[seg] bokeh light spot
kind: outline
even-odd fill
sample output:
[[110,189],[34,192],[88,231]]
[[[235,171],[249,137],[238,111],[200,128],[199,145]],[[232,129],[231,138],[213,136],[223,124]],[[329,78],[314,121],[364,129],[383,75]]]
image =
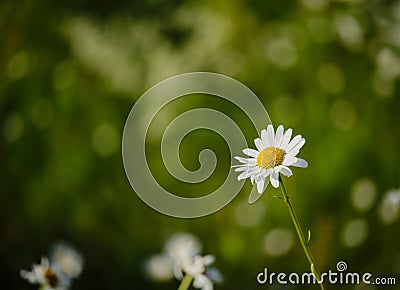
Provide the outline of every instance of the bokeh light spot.
[[341,69],[336,65],[332,63],[325,63],[319,68],[318,75],[318,80],[320,85],[323,90],[329,93],[335,94],[339,93],[344,90],[345,82],[345,78]]
[[317,11],[323,11],[328,5],[328,0],[302,0],[302,4],[307,8],[310,10]]
[[328,19],[324,17],[320,16],[315,16],[317,17],[311,17],[308,21],[308,28],[311,35],[315,41],[322,43],[327,43],[334,40],[335,36],[335,31],[332,22]]
[[400,212],[400,190],[396,189],[398,190],[391,190],[386,193],[383,198],[380,204],[379,209],[379,215],[382,222],[386,224],[390,224],[398,220]]
[[334,17],[334,23],[337,31],[340,37],[340,39],[345,46],[351,50],[358,51],[363,47],[364,43],[364,39],[363,30],[361,26],[355,17],[351,13],[339,12]]
[[375,203],[377,195],[376,191],[376,187],[373,181],[369,179],[361,179],[363,180],[358,180],[353,186],[351,196],[352,202],[354,207],[361,212],[365,212],[369,210]]
[[300,99],[295,98],[290,96],[280,96],[274,101],[273,106],[274,113],[278,120],[284,120],[288,125],[293,126],[299,123],[302,119],[304,115],[304,106]]
[[58,90],[61,90],[66,89],[72,86],[76,82],[77,78],[77,73],[76,69],[71,61],[66,61],[57,65],[57,66],[54,71],[53,78],[53,83],[54,87]]
[[380,74],[376,72],[373,76],[372,83],[372,87],[377,97],[381,98],[382,99],[387,99],[393,96],[393,95],[395,91],[395,84],[394,80],[385,78]]
[[348,247],[354,247],[358,246],[363,243],[366,239],[368,234],[368,226],[365,220],[360,218],[358,219],[354,219],[345,224],[342,230],[342,232],[341,239],[343,244]]
[[236,207],[235,212],[235,219],[238,224],[244,227],[254,227],[260,224],[262,221],[265,215],[265,205],[262,203],[255,203],[251,205],[249,205],[247,201],[248,200],[240,202]]
[[30,65],[30,61],[29,56],[27,51],[23,50],[16,53],[12,56],[8,62],[7,66],[7,70],[9,78],[13,80],[18,79],[24,77],[27,73],[29,69]]
[[32,119],[36,127],[40,129],[44,129],[46,127],[52,122],[54,115],[54,110],[53,105],[49,100],[45,99],[40,99],[33,105],[32,110]]
[[285,228],[275,228],[267,233],[264,238],[263,249],[266,254],[270,256],[280,256],[285,254],[292,248],[294,241],[293,232]]
[[335,101],[331,107],[330,113],[333,124],[337,129],[344,130],[348,130],[352,128],[356,120],[356,114],[354,106],[348,101],[343,99],[339,99]]
[[93,137],[93,145],[95,150],[100,156],[105,157],[109,156],[114,153],[117,149],[119,144],[119,136],[117,131],[113,125],[106,123],[98,126],[94,132]]
[[280,69],[284,70],[289,69],[296,65],[298,59],[298,55],[297,50],[293,43],[286,37],[278,37],[269,40],[266,47],[266,54],[269,61],[273,64]]
[[24,124],[23,120],[19,114],[17,113],[12,113],[5,119],[3,130],[4,128],[4,135],[6,140],[11,143],[16,141],[20,138],[23,133],[24,129]]
[[397,53],[396,53],[391,49],[387,47],[386,47],[382,49],[381,49],[376,56],[376,60],[378,73],[381,77],[388,80],[392,80],[397,77],[400,76],[400,58]]

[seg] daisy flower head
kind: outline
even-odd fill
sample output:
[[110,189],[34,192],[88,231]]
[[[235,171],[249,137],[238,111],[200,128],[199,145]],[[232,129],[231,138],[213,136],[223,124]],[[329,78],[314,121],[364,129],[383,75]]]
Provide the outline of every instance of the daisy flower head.
[[202,247],[198,239],[194,236],[188,233],[178,233],[171,236],[167,241],[165,247],[165,253],[172,259],[173,269],[174,276],[179,280],[183,279],[184,274],[183,273],[188,271],[186,270],[192,266],[194,257],[200,253]]
[[32,284],[39,284],[41,290],[65,290],[69,289],[72,279],[78,277],[82,270],[83,264],[83,259],[81,255],[71,247],[65,244],[57,244],[53,249],[50,259],[42,256],[40,264],[34,264],[31,271],[21,270],[20,274],[22,278],[27,280]]
[[31,271],[21,270],[20,273],[21,277],[27,280],[32,284],[39,284],[43,290],[64,290],[68,289],[70,284],[70,280],[57,269],[51,266],[48,257],[42,257],[40,264],[34,264]]
[[309,164],[303,159],[296,157],[302,147],[305,143],[305,139],[301,135],[297,135],[291,139],[292,131],[290,128],[285,131],[281,124],[275,132],[272,125],[268,125],[267,129],[261,130],[261,138],[256,138],[254,141],[257,150],[249,148],[244,149],[243,153],[249,156],[250,158],[234,157],[243,164],[234,166],[236,172],[241,172],[237,179],[240,180],[250,178],[252,184],[256,183],[258,194],[263,193],[265,187],[268,183],[268,177],[273,187],[279,188],[279,175],[280,173],[288,177],[293,174],[289,166],[306,168]]
[[188,233],[178,233],[171,236],[167,241],[164,247],[164,254],[152,256],[150,261],[154,263],[156,258],[158,266],[162,266],[162,268],[157,266],[157,274],[161,272],[169,274],[169,278],[173,274],[177,280],[182,280],[188,274],[193,280],[193,287],[204,290],[212,290],[214,283],[218,283],[222,282],[222,277],[219,271],[211,266],[215,260],[214,255],[202,255],[200,254],[202,247],[200,241],[194,236]]

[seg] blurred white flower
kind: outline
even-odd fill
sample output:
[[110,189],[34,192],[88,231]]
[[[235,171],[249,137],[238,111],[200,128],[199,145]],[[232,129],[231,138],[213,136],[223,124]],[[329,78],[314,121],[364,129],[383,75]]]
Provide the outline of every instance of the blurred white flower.
[[76,278],[81,273],[83,265],[83,259],[79,253],[69,246],[62,244],[57,244],[51,253],[50,260],[46,257],[42,257],[40,264],[34,264],[31,271],[21,270],[20,273],[21,277],[27,280],[32,284],[39,284],[41,290],[65,290],[69,288],[72,278]]
[[234,157],[243,165],[236,165],[235,171],[242,173],[238,176],[238,180],[249,178],[251,179],[252,184],[256,183],[258,192],[261,194],[264,190],[265,179],[269,176],[271,183],[276,189],[279,185],[279,172],[288,177],[293,174],[288,166],[293,166],[305,168],[309,165],[305,160],[296,157],[302,147],[305,143],[305,139],[300,135],[295,136],[291,141],[292,129],[289,128],[286,132],[281,124],[278,128],[275,133],[272,125],[268,125],[267,130],[261,130],[261,138],[256,138],[254,141],[257,150],[247,148],[242,151],[251,158]]
[[[186,233],[178,233],[170,237],[167,241],[164,248],[164,254],[152,256],[146,263],[146,269],[150,277],[154,278],[156,280],[163,280],[162,278],[167,277],[169,273],[173,273],[176,279],[182,280],[186,274],[193,277],[193,287],[205,290],[213,290],[213,282],[222,282],[222,277],[218,270],[209,267],[215,260],[214,256],[210,255],[200,256],[201,249],[201,245],[197,238],[190,234]],[[167,268],[169,265],[169,272]],[[162,277],[160,278],[160,272]]]
[[188,244],[190,244],[194,252],[199,252],[202,250],[202,246],[199,240],[193,235],[189,233],[185,233],[181,232],[183,233],[176,233],[170,236],[166,242],[164,247],[164,251],[168,253],[174,253],[178,251],[184,246]]
[[379,210],[380,217],[383,223],[390,224],[394,222],[399,218],[400,212],[400,189],[396,189],[398,190],[391,190],[386,193],[380,205]]
[[70,280],[64,275],[56,269],[52,268],[47,257],[42,257],[40,264],[34,264],[31,271],[21,270],[20,273],[21,277],[27,280],[32,284],[39,284],[42,290],[64,290],[68,289],[70,284]]
[[172,261],[171,257],[168,256],[164,254],[156,254],[158,255],[154,255],[147,260],[145,264],[145,269],[147,274],[152,280],[159,281],[161,282],[170,280],[173,278]]
[[83,265],[83,259],[81,255],[75,250],[71,246],[61,243],[56,245],[53,249],[51,257],[52,264],[62,272],[69,278],[75,278],[79,276],[82,271]]
[[186,268],[186,273],[190,275],[194,278],[193,281],[193,286],[200,289],[205,290],[213,290],[213,282],[222,282],[222,277],[218,270],[209,267],[215,260],[214,256],[210,255],[203,256],[197,255],[199,256],[194,257],[192,265],[187,269]]
[[[213,289],[213,282],[221,282],[222,280],[221,276],[217,270],[208,268],[215,260],[214,256],[210,255],[200,256],[201,244],[193,235],[187,234],[175,234],[167,241],[165,249],[167,254],[172,257],[173,263],[173,268],[174,276],[179,280],[183,279],[185,273],[193,277],[193,287],[205,290],[209,290]],[[213,275],[208,276],[209,273],[213,273]]]
[[184,233],[180,233],[172,236],[168,239],[165,246],[165,250],[166,254],[172,258],[173,264],[173,272],[175,277],[179,280],[183,278],[183,272],[187,272],[187,269],[189,269],[193,263],[194,258],[201,250],[201,244],[193,235]]

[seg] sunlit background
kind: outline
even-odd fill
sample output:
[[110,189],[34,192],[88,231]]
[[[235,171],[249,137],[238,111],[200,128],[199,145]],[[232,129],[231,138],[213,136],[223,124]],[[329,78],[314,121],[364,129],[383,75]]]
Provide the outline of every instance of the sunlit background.
[[[133,104],[151,86],[168,77],[185,72],[206,71],[221,73],[241,81],[256,93],[267,109],[273,123],[293,128],[295,134],[302,134],[307,141],[299,156],[309,161],[309,169],[294,169],[294,176],[284,181],[305,232],[311,231],[310,247],[322,271],[334,270],[338,261],[346,261],[350,271],[369,272],[382,277],[395,276],[400,284],[399,212],[400,208],[399,133],[400,115],[399,79],[400,75],[400,1],[332,0],[265,1],[174,1],[158,0],[136,1],[20,1],[6,0],[0,2],[0,175],[1,249],[0,276],[2,289],[36,289],[19,275],[20,269],[28,269],[58,241],[68,242],[81,252],[85,262],[82,274],[70,289],[177,289],[178,281],[159,281],[145,271],[148,258],[160,252],[169,236],[177,232],[190,232],[200,240],[205,254],[210,253],[217,257],[214,265],[223,274],[224,282],[215,289],[282,289],[277,285],[257,285],[256,275],[266,267],[273,272],[309,272],[309,267],[278,191],[270,186],[258,202],[250,206],[247,202],[251,188],[249,180],[236,199],[220,211],[207,217],[186,220],[161,215],[144,204],[133,192],[124,173],[121,154],[121,140],[124,123]],[[192,171],[198,168],[198,153],[205,148],[212,148],[218,157],[218,165],[211,180],[199,185],[184,184],[167,175],[160,158],[160,140],[164,126],[187,108],[211,107],[227,114],[241,126],[250,145],[257,133],[244,114],[228,102],[205,96],[184,98],[168,105],[157,117],[148,136],[148,160],[158,181],[177,195],[187,196],[199,189],[206,194],[217,188],[227,175],[232,159],[222,138],[206,130],[192,133],[185,138],[180,149],[183,164]],[[380,289],[366,285],[340,289]],[[289,289],[311,289],[310,286],[293,286]]]

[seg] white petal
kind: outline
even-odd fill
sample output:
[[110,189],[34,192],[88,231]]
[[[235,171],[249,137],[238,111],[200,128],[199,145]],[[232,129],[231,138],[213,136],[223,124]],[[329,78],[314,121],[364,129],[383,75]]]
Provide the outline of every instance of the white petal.
[[232,165],[231,168],[234,168],[246,166],[242,164],[238,165]]
[[267,170],[264,168],[263,167],[260,173],[260,176],[261,174],[264,178],[268,176]]
[[235,169],[235,172],[239,172],[248,171],[255,169],[259,168],[257,167],[259,166],[245,165],[241,167]]
[[291,166],[294,162],[295,164],[296,158],[296,157],[285,155],[284,159],[282,163],[282,165],[289,166]]
[[265,180],[264,178],[260,178],[257,182],[257,187],[258,193],[262,193],[264,189],[264,184]]
[[275,146],[275,142],[274,129],[272,125],[268,125],[267,130],[268,146],[272,146],[273,147]]
[[283,137],[282,142],[280,146],[280,148],[281,148],[285,149],[288,145],[291,138],[292,133],[292,129],[290,127],[285,133]]
[[207,268],[206,271],[205,275],[212,281],[217,283],[221,283],[223,280],[223,278],[221,274],[217,269],[213,268]]
[[213,285],[211,280],[207,278],[204,274],[199,274],[194,277],[193,283],[193,287],[204,290],[213,290]]
[[270,180],[273,187],[278,188],[279,186],[279,173],[274,173],[270,175]]
[[260,151],[263,149],[262,144],[262,142],[260,138],[256,138],[254,141],[256,148]]
[[305,143],[305,139],[303,138],[301,138],[297,144],[289,151],[288,150],[287,154],[292,156],[294,157],[298,154],[300,150],[303,146]]
[[240,172],[244,171],[249,170],[250,166],[240,166],[242,167],[235,168],[234,172],[235,171],[236,172]]
[[275,146],[279,148],[280,148],[282,142],[283,136],[284,128],[281,124],[277,129],[275,137]]
[[212,255],[207,255],[203,257],[204,266],[205,265],[207,266],[211,264],[215,261],[215,257]]
[[254,184],[255,178],[255,176],[253,175],[251,176],[250,177],[251,183]]
[[306,160],[299,158],[295,158],[297,159],[292,165],[297,167],[304,168],[308,167],[308,162]]
[[245,179],[249,177],[248,171],[244,171],[246,172],[242,172],[237,178],[239,181],[243,179]]
[[256,174],[258,174],[259,168],[257,167],[249,167],[248,170],[247,170],[243,172],[237,177],[239,181],[240,180],[245,179]]
[[252,165],[257,163],[257,160],[253,158],[244,158],[239,156],[235,156],[237,157],[233,157],[237,160],[242,163],[243,163],[247,164]]
[[257,166],[257,159],[252,159],[248,161],[248,165],[253,166]]
[[259,172],[261,172],[263,168],[256,166],[254,166],[250,171],[250,173],[254,174],[258,174],[257,175],[261,173]]
[[264,149],[269,146],[267,131],[264,128],[261,132],[262,148]]
[[280,166],[280,172],[284,175],[288,177],[291,177],[289,176],[293,175],[292,171],[286,166]]
[[258,157],[259,153],[259,152],[253,149],[247,148],[248,149],[244,149],[243,152],[245,154],[252,157]]
[[302,137],[301,135],[296,135],[285,148],[282,148],[287,151],[285,152],[290,152],[292,148],[298,144]]
[[184,278],[183,277],[182,269],[179,265],[175,263],[173,266],[173,273],[176,279],[180,280]]
[[272,175],[273,170],[272,168],[268,169],[265,169],[263,168],[260,173],[260,176],[264,178],[268,177],[271,173]]

